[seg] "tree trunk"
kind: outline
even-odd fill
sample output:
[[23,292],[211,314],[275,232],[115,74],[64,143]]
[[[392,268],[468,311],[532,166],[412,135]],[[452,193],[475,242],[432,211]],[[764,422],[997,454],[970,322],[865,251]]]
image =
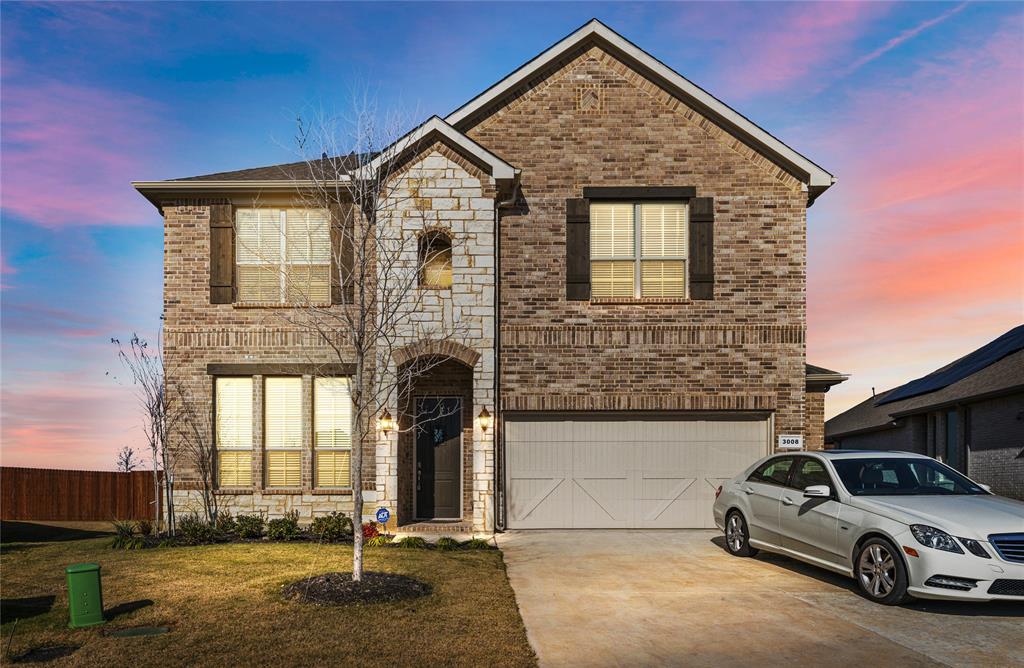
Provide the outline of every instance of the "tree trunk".
[[162,512],[161,514],[162,505],[161,501],[162,495],[157,454],[154,448],[153,454],[154,476],[154,515],[155,525],[158,532],[161,530],[162,518]]
[[361,420],[357,420],[354,429],[356,437],[353,444],[352,470],[353,482],[353,566],[352,576],[353,581],[361,581],[363,572],[363,536],[362,527],[363,501],[361,479],[362,481],[362,455],[363,429],[361,425]]

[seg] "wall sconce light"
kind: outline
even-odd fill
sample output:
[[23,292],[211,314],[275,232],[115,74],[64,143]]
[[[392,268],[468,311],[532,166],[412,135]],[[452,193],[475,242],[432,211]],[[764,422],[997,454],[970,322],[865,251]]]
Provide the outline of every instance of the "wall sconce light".
[[385,408],[378,418],[378,426],[386,437],[390,431],[394,430],[395,425],[394,420],[389,411]]
[[482,432],[486,433],[491,426],[492,422],[492,417],[485,406],[480,413],[478,417],[480,425]]

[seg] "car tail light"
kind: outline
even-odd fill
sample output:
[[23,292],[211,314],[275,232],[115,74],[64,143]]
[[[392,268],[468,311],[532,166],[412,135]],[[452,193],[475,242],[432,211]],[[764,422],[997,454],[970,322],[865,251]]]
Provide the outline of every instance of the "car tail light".
[[723,487],[721,485],[717,487],[715,494],[715,498],[717,499],[720,495],[722,491]]

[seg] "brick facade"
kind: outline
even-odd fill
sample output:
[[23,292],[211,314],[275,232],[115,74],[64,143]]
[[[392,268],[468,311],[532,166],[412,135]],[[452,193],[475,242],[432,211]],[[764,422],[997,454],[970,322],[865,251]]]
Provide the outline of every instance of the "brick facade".
[[[465,133],[521,170],[523,206],[501,218],[501,372],[502,408],[519,410],[706,409],[750,409],[774,411],[776,433],[804,433],[805,232],[807,195],[799,182],[598,47],[558,62],[550,76],[534,82]],[[695,186],[698,196],[715,198],[715,299],[707,301],[623,300],[616,302],[575,302],[565,300],[566,199],[581,197],[584,186]]]

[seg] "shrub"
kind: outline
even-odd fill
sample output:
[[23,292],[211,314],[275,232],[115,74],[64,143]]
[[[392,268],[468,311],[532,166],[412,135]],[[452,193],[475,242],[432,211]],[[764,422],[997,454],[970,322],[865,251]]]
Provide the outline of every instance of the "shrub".
[[461,545],[462,549],[481,550],[493,549],[493,547],[488,540],[481,538],[474,538],[464,541]]
[[392,540],[391,536],[377,534],[365,540],[365,545],[369,547],[380,547],[387,546],[392,544]]
[[181,542],[187,545],[200,545],[214,542],[216,538],[216,533],[214,527],[204,519],[194,513],[190,513],[181,517],[177,520],[177,533]]
[[144,539],[140,536],[135,535],[137,527],[136,523],[131,521],[114,521],[112,524],[115,535],[109,546],[112,549],[122,549],[127,550],[144,548],[145,544]]
[[249,539],[263,537],[265,526],[265,519],[261,513],[254,513],[252,514],[240,514],[235,519],[237,533],[240,538]]
[[134,536],[136,531],[137,526],[135,522],[128,520],[116,520],[111,523],[116,537],[121,538],[129,538]]
[[445,536],[437,539],[435,546],[438,550],[447,551],[456,550],[459,546],[459,542],[451,537]]
[[153,525],[152,521],[148,520],[140,520],[137,525],[138,532],[143,536],[148,536],[152,535],[153,531]]
[[352,520],[340,512],[333,512],[329,514],[320,516],[314,518],[310,528],[312,534],[322,541],[330,542],[342,540],[353,534],[353,527]]
[[225,510],[217,513],[215,523],[215,527],[218,532],[224,534],[235,534],[238,529],[235,518],[231,515],[230,511]]
[[404,549],[425,549],[429,546],[426,540],[420,536],[407,536],[397,540],[397,546]]
[[381,535],[375,523],[372,522],[362,523],[362,531],[364,540],[368,540],[375,537]]
[[270,520],[267,526],[267,534],[270,539],[282,541],[293,540],[301,535],[301,531],[298,521],[298,513],[295,509],[286,513],[284,517]]

